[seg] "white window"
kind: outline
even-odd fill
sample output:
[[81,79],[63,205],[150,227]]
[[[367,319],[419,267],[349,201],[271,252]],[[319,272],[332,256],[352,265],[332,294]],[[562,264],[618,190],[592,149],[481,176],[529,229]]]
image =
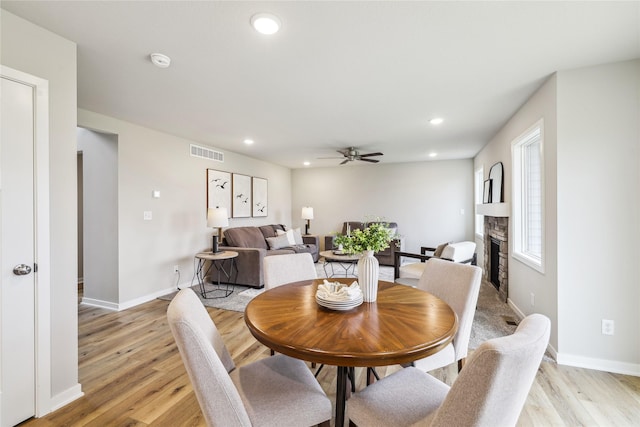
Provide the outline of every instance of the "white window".
[[[482,204],[483,202],[483,190],[484,176],[483,167],[475,171],[475,180],[474,185],[475,205]],[[484,233],[484,215],[475,214],[475,232],[478,237],[483,237]]]
[[541,120],[512,142],[513,185],[513,228],[514,232],[513,247],[514,257],[539,271],[544,273],[544,246],[543,195],[543,122]]

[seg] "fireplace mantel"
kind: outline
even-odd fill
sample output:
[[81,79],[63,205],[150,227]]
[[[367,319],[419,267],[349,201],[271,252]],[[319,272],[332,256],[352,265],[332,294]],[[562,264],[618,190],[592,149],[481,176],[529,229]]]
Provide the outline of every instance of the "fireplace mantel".
[[486,203],[484,204],[476,204],[476,214],[481,215],[495,217],[510,217],[510,203]]

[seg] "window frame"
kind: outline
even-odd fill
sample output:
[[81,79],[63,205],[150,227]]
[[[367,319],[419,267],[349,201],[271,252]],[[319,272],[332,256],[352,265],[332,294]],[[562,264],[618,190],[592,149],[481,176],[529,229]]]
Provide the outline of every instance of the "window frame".
[[484,238],[484,215],[477,213],[477,206],[483,203],[484,177],[484,166],[480,166],[474,173],[474,188],[475,208],[474,229],[476,237],[482,239]]
[[[512,198],[513,202],[512,207],[513,240],[512,245],[513,250],[512,257],[541,273],[545,273],[545,233],[546,229],[545,224],[544,145],[544,120],[540,119],[525,131],[512,141],[511,147],[512,155]],[[527,179],[530,174],[527,173],[524,159],[526,154],[524,149],[535,143],[539,144],[538,152],[539,158],[540,190],[540,256],[527,249],[527,242],[531,239],[527,219],[531,214],[527,207]]]

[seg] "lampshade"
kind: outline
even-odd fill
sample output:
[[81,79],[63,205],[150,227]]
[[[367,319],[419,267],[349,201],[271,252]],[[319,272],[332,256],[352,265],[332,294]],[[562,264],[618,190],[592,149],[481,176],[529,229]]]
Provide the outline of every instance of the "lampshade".
[[223,208],[218,207],[214,208],[208,208],[207,213],[207,226],[214,228],[225,227],[229,225],[228,218],[228,213],[226,208],[222,207]]
[[302,207],[302,213],[301,218],[307,220],[313,219],[314,217],[313,211],[313,207]]

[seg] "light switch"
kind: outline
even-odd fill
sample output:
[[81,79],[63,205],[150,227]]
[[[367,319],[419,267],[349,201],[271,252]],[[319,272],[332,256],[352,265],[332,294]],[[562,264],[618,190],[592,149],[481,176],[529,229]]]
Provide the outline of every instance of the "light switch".
[[152,220],[152,211],[144,211],[143,214],[143,219],[146,220]]
[[152,193],[152,197],[155,198],[160,198],[160,191],[158,190],[154,190]]

